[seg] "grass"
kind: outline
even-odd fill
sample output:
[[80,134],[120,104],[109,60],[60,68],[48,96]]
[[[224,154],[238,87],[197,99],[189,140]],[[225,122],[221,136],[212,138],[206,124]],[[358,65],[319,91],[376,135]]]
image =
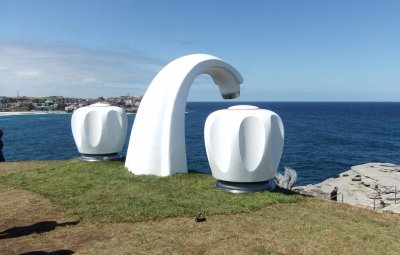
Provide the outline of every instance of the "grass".
[[[384,214],[339,203],[278,192],[269,192],[241,195],[235,195],[217,190],[213,187],[214,179],[209,175],[189,173],[163,178],[148,176],[135,176],[127,172],[122,162],[89,163],[76,160],[64,161],[24,162],[8,162],[0,164],[0,231],[17,226],[26,226],[34,223],[51,220],[61,223],[82,217],[82,221],[77,225],[66,227],[60,227],[45,233],[28,235],[21,237],[0,240],[0,254],[17,254],[36,251],[54,252],[60,250],[68,250],[78,254],[346,254],[400,254],[400,215]],[[208,220],[199,224],[194,221],[194,215],[201,210]]]
[[[394,215],[384,215],[327,201],[312,199],[306,199],[300,202],[288,204],[276,204],[253,212],[228,215],[216,215],[208,217],[206,224],[195,224],[193,219],[181,218],[168,218],[161,223],[147,222],[136,223],[134,232],[130,226],[122,225],[114,226],[112,233],[106,234],[104,230],[100,229],[102,235],[120,237],[108,242],[100,242],[90,249],[90,254],[95,254],[108,246],[115,247],[119,245],[126,254],[133,251],[137,254],[275,254],[394,254],[400,254],[399,232],[400,228],[399,218]],[[353,217],[359,218],[359,222],[353,222]]]
[[187,216],[192,216],[200,212],[207,214],[228,214],[242,212],[248,212],[260,209],[268,205],[279,203],[289,203],[301,200],[302,196],[280,192],[266,192],[240,195],[236,195],[220,191],[214,188],[215,179],[210,175],[194,173],[176,175],[162,178],[153,176],[136,176],[128,172],[124,167],[123,162],[85,162],[78,160],[56,161],[52,164],[36,163],[32,162],[32,170],[15,172],[9,171],[0,178],[0,183],[14,186],[40,194],[65,210],[71,215],[80,216],[92,221],[111,222],[133,222],[162,219],[170,217]]

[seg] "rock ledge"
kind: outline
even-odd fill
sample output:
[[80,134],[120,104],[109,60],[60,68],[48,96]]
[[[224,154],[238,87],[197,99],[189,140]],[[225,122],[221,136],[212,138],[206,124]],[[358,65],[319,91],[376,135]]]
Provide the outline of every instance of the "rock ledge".
[[396,213],[400,214],[400,166],[389,163],[369,163],[358,165],[351,167],[351,169],[340,174],[339,178],[330,178],[318,184],[294,187],[293,190],[297,191],[301,194],[328,199],[330,199],[330,193],[336,185],[339,189],[338,194],[338,202],[341,202],[356,206],[388,212]]

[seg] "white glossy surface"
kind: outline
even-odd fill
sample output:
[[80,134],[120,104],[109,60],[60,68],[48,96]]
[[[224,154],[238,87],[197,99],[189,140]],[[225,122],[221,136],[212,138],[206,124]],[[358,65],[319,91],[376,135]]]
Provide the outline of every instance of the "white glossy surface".
[[216,179],[225,181],[236,182],[257,182],[266,181],[274,178],[279,164],[283,149],[284,141],[284,129],[283,124],[279,116],[275,113],[271,111],[259,108],[255,106],[241,105],[213,112],[207,117],[204,130],[204,134],[206,150],[212,174]]
[[239,83],[242,83],[242,78],[238,71],[230,65],[222,60],[214,56],[203,54],[193,54],[176,59],[163,68],[152,81],[147,90],[142,100],[134,121],[127,153],[125,165],[129,171],[135,174],[148,174],[160,176],[167,176],[177,173],[187,173],[187,166],[185,140],[185,128],[184,124],[186,103],[189,90],[195,78],[201,74],[209,74],[218,86],[221,93],[225,95],[232,95],[240,91]]
[[123,109],[115,106],[111,106],[108,104],[97,103],[89,106],[78,108],[73,114],[71,120],[71,126],[73,135],[78,151],[83,154],[90,154],[95,155],[116,153],[122,150],[124,144],[127,131],[127,116]]

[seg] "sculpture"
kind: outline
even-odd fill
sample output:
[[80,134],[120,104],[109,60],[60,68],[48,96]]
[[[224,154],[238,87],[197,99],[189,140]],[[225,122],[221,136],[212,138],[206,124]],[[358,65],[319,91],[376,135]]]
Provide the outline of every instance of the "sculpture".
[[74,112],[71,119],[71,126],[74,139],[78,150],[81,154],[81,159],[89,161],[109,160],[120,159],[118,152],[122,150],[124,144],[127,131],[127,116],[122,108],[103,103],[96,103],[89,106],[81,107]]
[[217,188],[236,193],[245,192],[261,191],[267,189],[270,185],[269,180],[274,183],[274,178],[279,164],[283,149],[284,139],[284,129],[283,124],[279,116],[274,112],[249,105],[236,105],[227,109],[215,111],[208,116],[205,123],[204,136],[207,155],[213,176],[218,180],[216,183]]
[[185,107],[189,90],[195,78],[201,74],[207,74],[211,76],[218,87],[224,99],[230,99],[239,97],[242,78],[239,72],[229,64],[214,56],[203,54],[194,54],[179,58],[171,62],[160,71],[150,84],[142,100],[135,118],[131,133],[125,164],[128,170],[135,174],[148,174],[160,176],[167,176],[177,173],[187,173],[187,168],[185,138],[185,128],[184,124],[185,116]]

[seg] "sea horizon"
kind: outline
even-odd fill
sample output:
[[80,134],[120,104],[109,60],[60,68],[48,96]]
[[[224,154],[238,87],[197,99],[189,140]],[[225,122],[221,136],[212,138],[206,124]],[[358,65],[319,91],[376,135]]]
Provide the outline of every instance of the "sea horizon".
[[[285,142],[283,152],[278,171],[282,172],[285,166],[295,169],[299,175],[298,184],[304,185],[316,183],[332,177],[337,177],[339,173],[347,170],[354,165],[372,162],[378,162],[400,164],[398,153],[400,149],[400,102],[263,102],[259,101],[245,102],[229,101],[225,102],[188,102],[186,109],[185,131],[188,168],[190,171],[210,173],[208,162],[204,146],[204,137],[203,132],[205,119],[213,111],[226,108],[232,105],[245,104],[252,104],[264,109],[268,109],[277,113],[282,119],[285,131]],[[3,152],[7,161],[42,160],[59,160],[76,158],[80,156],[73,140],[70,123],[72,114],[52,114],[4,115],[0,116],[0,127],[5,133],[3,139],[4,145]],[[130,114],[128,118],[128,130],[124,147],[120,154],[125,157],[135,114]]]

